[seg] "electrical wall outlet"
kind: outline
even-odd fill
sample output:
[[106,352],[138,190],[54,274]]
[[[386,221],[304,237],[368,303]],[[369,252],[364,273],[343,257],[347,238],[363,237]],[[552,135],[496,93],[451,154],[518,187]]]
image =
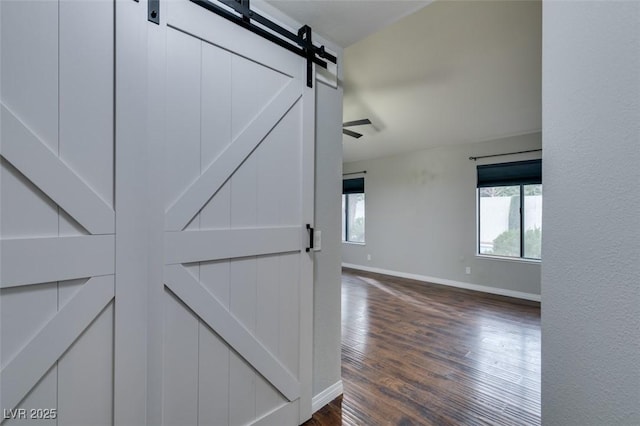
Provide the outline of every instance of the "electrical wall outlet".
[[465,273],[467,274],[471,274],[471,267],[468,267],[468,265],[465,269]]
[[367,254],[367,260],[370,261],[371,261],[372,257],[371,254]]

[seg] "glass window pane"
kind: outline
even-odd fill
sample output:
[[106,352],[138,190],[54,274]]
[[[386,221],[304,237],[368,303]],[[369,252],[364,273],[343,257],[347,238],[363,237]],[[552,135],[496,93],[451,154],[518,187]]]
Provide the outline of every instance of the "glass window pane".
[[347,207],[348,215],[348,224],[347,228],[348,232],[347,240],[353,242],[358,242],[365,243],[365,193],[360,193],[358,194],[348,194],[347,197],[348,209]]
[[500,187],[479,188],[480,232],[479,250],[480,254],[486,254],[502,256],[520,257],[520,186],[502,186]]
[[346,195],[343,194],[342,197],[342,233],[341,231],[342,237],[342,241],[345,241],[346,239]]
[[541,259],[541,244],[542,222],[542,185],[538,184],[536,185],[524,185],[524,226],[525,230],[524,235],[524,257],[528,258]]

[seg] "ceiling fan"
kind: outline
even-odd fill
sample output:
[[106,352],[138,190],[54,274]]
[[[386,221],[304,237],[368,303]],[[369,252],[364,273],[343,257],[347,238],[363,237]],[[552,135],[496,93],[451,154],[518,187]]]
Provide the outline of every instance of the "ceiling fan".
[[370,120],[367,118],[363,119],[361,119],[352,121],[344,122],[342,126],[343,128],[342,130],[343,134],[353,137],[357,139],[363,136],[363,134],[347,129],[344,128],[349,127],[360,126],[365,125],[372,124]]

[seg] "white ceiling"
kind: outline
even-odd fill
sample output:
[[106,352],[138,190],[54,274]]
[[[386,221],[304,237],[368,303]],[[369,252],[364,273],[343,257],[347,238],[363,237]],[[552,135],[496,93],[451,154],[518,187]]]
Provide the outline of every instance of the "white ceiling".
[[[361,139],[343,136],[344,162],[381,157],[430,147],[483,141],[541,130],[541,0],[491,1],[483,0],[461,1],[439,0],[423,7],[425,3],[398,1],[364,1],[270,0],[272,4],[299,21],[311,25],[314,30],[347,47],[344,53],[344,122],[368,117],[374,125],[349,128],[365,134]],[[399,18],[417,9],[415,13]]]
[[425,6],[433,0],[265,0],[269,3],[297,21],[310,26],[313,30],[342,47],[346,47],[354,43]]

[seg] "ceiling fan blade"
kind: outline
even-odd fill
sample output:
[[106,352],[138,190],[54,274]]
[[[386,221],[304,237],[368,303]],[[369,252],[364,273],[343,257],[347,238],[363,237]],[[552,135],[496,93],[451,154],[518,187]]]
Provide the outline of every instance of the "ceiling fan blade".
[[372,124],[370,120],[367,118],[364,119],[356,120],[343,123],[343,127],[347,127],[365,125]]
[[346,129],[342,129],[343,134],[353,137],[357,139],[363,136],[362,134]]

